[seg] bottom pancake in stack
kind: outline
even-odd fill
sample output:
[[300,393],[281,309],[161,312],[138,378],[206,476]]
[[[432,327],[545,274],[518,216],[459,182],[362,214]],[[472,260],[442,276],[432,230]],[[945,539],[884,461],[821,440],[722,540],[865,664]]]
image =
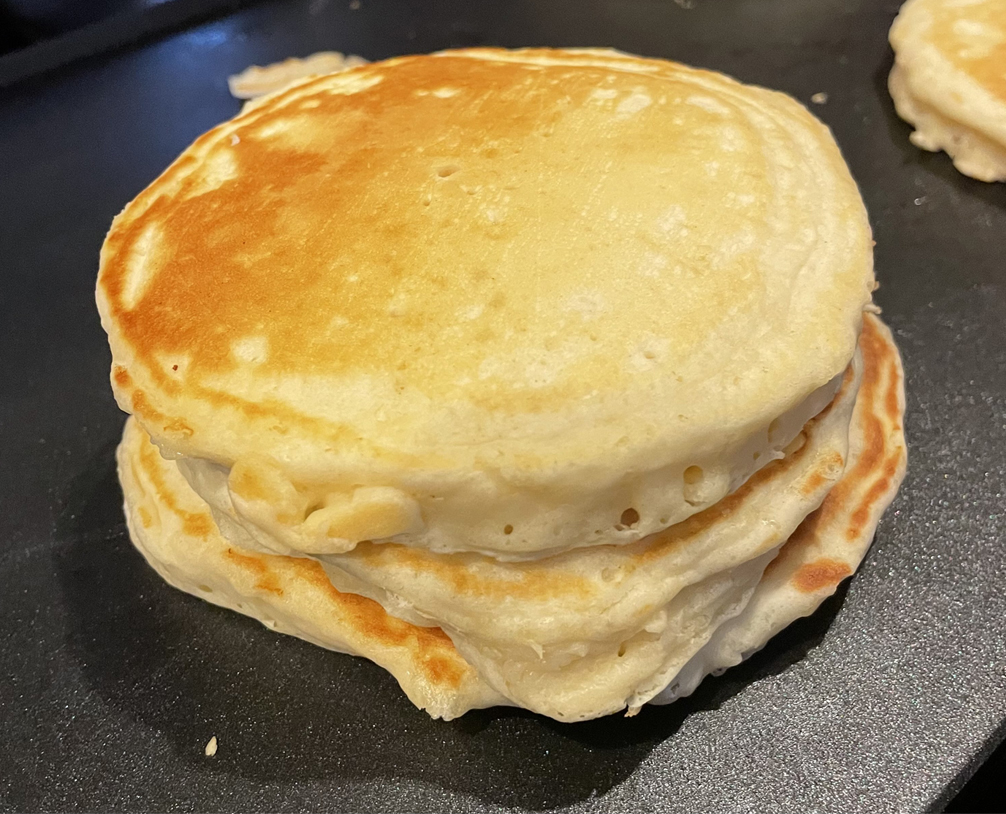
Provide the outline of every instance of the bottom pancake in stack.
[[165,460],[132,418],[117,455],[131,537],[151,565],[172,585],[209,601],[257,618],[269,627],[335,650],[367,657],[393,673],[411,700],[435,717],[450,719],[474,708],[513,704],[565,721],[585,720],[625,709],[635,713],[643,703],[667,703],[692,692],[705,676],[739,663],[790,622],[813,612],[862,561],[881,515],[898,488],[905,469],[903,380],[899,356],[887,327],[867,313],[857,356],[832,404],[810,422],[781,457],[719,503],[681,523],[629,545],[585,548],[542,559],[507,562],[478,554],[440,554],[393,544],[362,544],[346,554],[304,559],[264,554],[241,546],[240,528],[223,512],[212,513],[171,461]]

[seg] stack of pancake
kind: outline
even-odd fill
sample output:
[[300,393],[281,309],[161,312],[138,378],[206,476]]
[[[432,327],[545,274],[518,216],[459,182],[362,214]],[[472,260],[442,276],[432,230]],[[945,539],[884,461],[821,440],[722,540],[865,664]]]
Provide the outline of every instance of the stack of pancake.
[[827,129],[788,97],[684,66],[606,51],[470,50],[396,59],[306,80],[250,103],[241,115],[204,135],[116,218],[102,251],[97,299],[113,353],[112,383],[128,421],[118,460],[132,540],[162,577],[181,589],[332,649],[367,656],[393,673],[413,702],[440,718],[495,704],[518,705],[564,721],[582,720],[687,695],[707,674],[736,664],[796,617],[808,614],[857,567],[904,472],[902,373],[891,335],[872,311],[872,239],[859,193]]
[[1006,181],[1006,0],[910,0],[904,4],[890,31],[890,40],[897,56],[888,83],[898,114],[915,127],[910,140],[919,147],[932,151],[946,150],[960,172],[985,182]]

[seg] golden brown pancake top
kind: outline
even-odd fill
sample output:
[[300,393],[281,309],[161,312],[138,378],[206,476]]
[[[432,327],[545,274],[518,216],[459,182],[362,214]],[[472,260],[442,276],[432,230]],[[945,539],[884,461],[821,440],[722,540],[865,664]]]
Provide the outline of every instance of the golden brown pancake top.
[[[395,409],[404,393],[416,412],[425,400],[508,414],[538,413],[679,380],[684,390],[706,371],[756,369],[798,352],[793,337],[807,332],[812,314],[839,330],[818,331],[822,354],[851,341],[868,271],[868,234],[854,187],[840,168],[838,213],[847,222],[825,224],[805,207],[807,176],[835,172],[788,130],[797,106],[765,91],[756,105],[735,83],[705,72],[639,60],[590,58],[533,51],[528,61],[488,57],[455,56],[405,58],[308,81],[269,100],[200,139],[120,217],[107,240],[101,277],[111,323],[134,357],[125,364],[153,415],[172,392],[247,406],[264,390],[277,394],[276,415],[295,402],[300,414],[322,415],[305,392],[339,382],[338,393],[360,392],[358,403],[372,404],[378,396]],[[804,266],[826,264],[816,283]],[[789,333],[775,331],[774,318],[787,317]],[[845,256],[827,260],[829,238]],[[337,419],[352,408],[332,407]],[[825,148],[825,162],[841,159]]]

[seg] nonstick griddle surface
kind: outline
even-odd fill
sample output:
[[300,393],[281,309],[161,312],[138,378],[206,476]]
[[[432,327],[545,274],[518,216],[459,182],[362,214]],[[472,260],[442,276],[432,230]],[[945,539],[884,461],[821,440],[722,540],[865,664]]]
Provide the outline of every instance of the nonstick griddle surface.
[[[1006,185],[985,185],[958,175],[947,158],[913,148],[885,90],[892,58],[885,37],[898,3],[843,0],[556,0],[501,3],[305,0],[257,4],[137,46],[100,53],[0,90],[0,705],[0,810],[427,810],[478,811],[915,810],[941,806],[1003,736],[1006,719],[1006,265]],[[435,722],[411,706],[392,678],[363,660],[324,651],[171,589],[148,568],[127,540],[112,456],[124,421],[108,386],[109,354],[92,299],[99,247],[112,217],[201,132],[238,112],[225,78],[249,65],[330,48],[373,58],[480,44],[614,47],[703,66],[793,94],[830,125],[862,189],[875,229],[879,303],[900,344],[907,372],[909,472],[860,573],[815,615],[792,626],[746,664],[704,684],[690,700],[624,717],[568,726],[508,708],[473,712],[454,722]],[[208,759],[202,749],[215,734],[220,751]]]

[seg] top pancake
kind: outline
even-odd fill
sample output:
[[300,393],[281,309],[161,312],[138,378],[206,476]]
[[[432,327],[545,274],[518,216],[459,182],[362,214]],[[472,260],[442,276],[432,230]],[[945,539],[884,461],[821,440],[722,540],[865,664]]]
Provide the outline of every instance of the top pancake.
[[[245,113],[202,136],[117,218],[103,248],[97,300],[113,351],[113,385],[120,403],[164,449],[231,469],[229,486],[254,522],[295,550],[315,535],[315,551],[344,550],[362,539],[396,539],[443,550],[468,548],[519,553],[637,539],[713,503],[770,460],[833,395],[853,351],[873,283],[870,232],[859,194],[828,131],[790,98],[703,71],[606,52],[472,50],[398,59],[308,80],[254,103]],[[639,520],[618,522],[630,507]]]

